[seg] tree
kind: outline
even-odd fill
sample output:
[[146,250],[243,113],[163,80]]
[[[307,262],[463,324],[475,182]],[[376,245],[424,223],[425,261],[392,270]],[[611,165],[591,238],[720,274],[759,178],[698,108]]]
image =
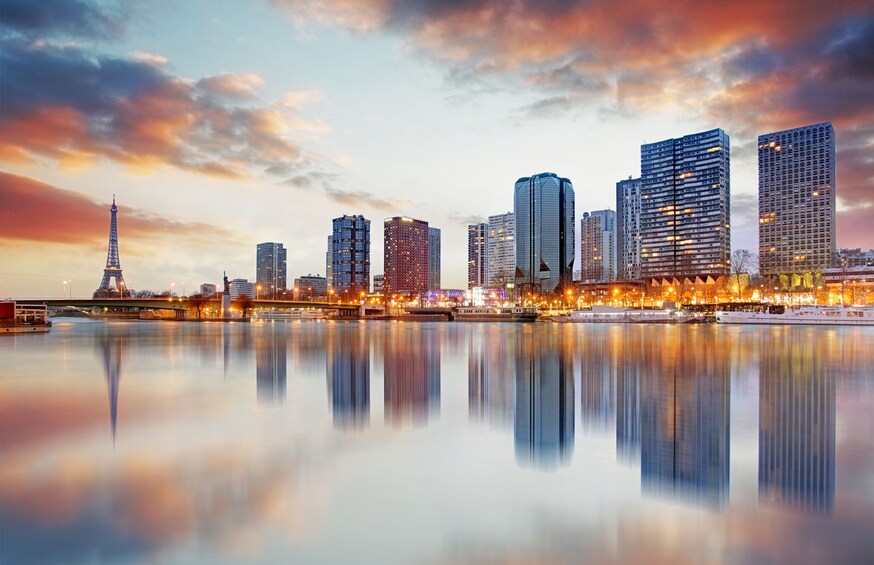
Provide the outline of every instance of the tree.
[[733,285],[737,301],[740,300],[740,295],[742,288],[741,275],[749,275],[753,267],[757,262],[757,255],[746,249],[738,249],[731,253],[730,272],[734,280]]
[[202,315],[203,310],[209,302],[209,298],[206,297],[201,294],[193,294],[187,298],[187,304],[188,308],[196,309],[197,314],[197,318],[200,319]]
[[845,296],[847,286],[851,281],[853,273],[851,269],[848,265],[846,257],[843,257],[840,253],[835,252],[832,259],[833,264],[836,270],[836,275],[839,282],[841,290],[840,295],[841,306],[844,306]]
[[236,301],[236,305],[241,311],[243,319],[248,318],[248,312],[253,308],[254,302],[251,297],[245,294],[243,294],[238,297]]

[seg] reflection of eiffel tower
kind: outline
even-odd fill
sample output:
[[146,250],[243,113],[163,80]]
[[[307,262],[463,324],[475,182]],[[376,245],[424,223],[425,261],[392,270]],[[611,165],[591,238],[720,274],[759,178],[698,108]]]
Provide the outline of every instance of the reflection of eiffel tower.
[[110,338],[105,336],[101,341],[101,347],[103,356],[104,374],[107,384],[110,407],[110,417],[111,431],[114,445],[116,437],[118,404],[118,399],[120,380],[120,373],[121,361],[123,354],[123,343],[120,337]]
[[[117,212],[118,209],[115,202],[114,194],[111,209],[111,218],[107,260],[103,278],[98,289],[94,294],[94,298],[101,298],[115,296],[121,297],[129,295],[129,291],[125,287],[122,271],[120,264],[118,245]],[[114,280],[114,286],[111,285],[111,280]]]

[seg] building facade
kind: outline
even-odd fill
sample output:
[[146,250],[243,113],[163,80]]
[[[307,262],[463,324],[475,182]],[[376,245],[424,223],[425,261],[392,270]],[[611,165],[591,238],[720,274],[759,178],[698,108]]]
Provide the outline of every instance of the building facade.
[[373,280],[373,294],[384,294],[384,274],[377,274],[379,275],[374,275]]
[[842,267],[846,268],[861,267],[869,267],[874,266],[874,249],[870,249],[864,250],[860,248],[851,249],[849,248],[842,248],[837,251],[837,259],[833,267]]
[[329,290],[333,289],[332,288],[333,274],[333,235],[329,235],[327,239],[326,264],[326,278]]
[[394,217],[385,219],[384,226],[384,292],[386,296],[399,293],[416,293],[428,290],[429,282],[429,231],[427,222],[405,217]]
[[318,275],[307,274],[309,275],[302,275],[294,280],[295,296],[303,298],[320,297],[328,296],[327,278]]
[[729,137],[721,128],[676,138],[641,146],[641,204],[640,221],[641,243],[641,276],[649,280],[687,278],[695,282],[709,282],[730,272],[730,154]]
[[617,280],[640,280],[641,246],[640,224],[641,204],[641,179],[629,178],[616,183],[616,234]]
[[504,288],[509,284],[514,282],[516,262],[515,251],[515,221],[513,212],[508,212],[504,214],[490,216],[488,220],[487,257],[486,279],[488,287],[495,288],[499,287]]
[[265,242],[257,245],[256,264],[256,283],[266,295],[281,295],[287,288],[287,251],[281,243]]
[[575,194],[571,181],[551,173],[543,173],[521,178],[515,184],[514,195],[515,245],[516,253],[515,282],[521,292],[548,293],[565,284],[571,284],[575,254],[574,217]]
[[488,257],[487,254],[488,226],[487,222],[468,225],[468,289],[472,289],[476,287],[483,287],[487,285],[486,277]]
[[581,282],[604,282],[616,280],[616,213],[612,210],[607,209],[590,212],[585,212],[580,222],[581,260]]
[[441,230],[438,228],[428,227],[428,290],[437,290],[441,288]]
[[204,283],[200,285],[200,294],[204,297],[212,297],[216,295],[217,289],[215,284],[208,283]]
[[760,271],[761,275],[775,275],[818,271],[831,265],[835,256],[836,242],[835,228],[836,224],[835,134],[831,122],[825,122],[778,132],[763,134],[758,137],[759,209],[759,251]]
[[369,294],[370,282],[370,222],[361,215],[350,216],[346,215],[333,219],[332,252],[332,258],[330,276],[329,289],[334,291],[338,296],[358,296],[362,293]]
[[235,278],[229,282],[229,294],[232,300],[236,300],[241,296],[245,295],[251,298],[256,298],[255,289],[255,285],[246,279],[240,278]]

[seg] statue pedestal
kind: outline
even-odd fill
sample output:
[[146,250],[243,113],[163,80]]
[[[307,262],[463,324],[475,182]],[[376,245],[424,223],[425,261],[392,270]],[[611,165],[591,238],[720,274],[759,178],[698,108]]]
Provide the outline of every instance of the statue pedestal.
[[231,299],[228,294],[224,294],[222,298],[222,312],[221,314],[223,318],[230,317]]

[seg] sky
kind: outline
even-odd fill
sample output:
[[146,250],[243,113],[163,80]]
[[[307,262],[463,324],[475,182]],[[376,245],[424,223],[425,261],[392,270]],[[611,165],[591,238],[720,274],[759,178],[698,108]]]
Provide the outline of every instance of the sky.
[[277,240],[288,248],[288,277],[323,273],[332,217],[359,213],[371,220],[371,274],[383,272],[382,220],[395,215],[414,216],[442,229],[442,287],[466,288],[466,225],[512,209],[512,187],[517,178],[547,171],[572,179],[578,220],[585,211],[615,207],[615,182],[639,174],[640,145],[718,127],[731,136],[732,248],[757,249],[756,136],[826,120],[834,124],[837,142],[838,247],[874,248],[874,8],[869,1],[797,0],[657,3],[646,0],[329,0],[173,1],[2,0],[0,14],[0,297],[91,295],[103,276],[113,194],[118,204],[120,258],[129,289],[191,291],[204,282],[219,283],[223,274],[254,279],[256,243]]

